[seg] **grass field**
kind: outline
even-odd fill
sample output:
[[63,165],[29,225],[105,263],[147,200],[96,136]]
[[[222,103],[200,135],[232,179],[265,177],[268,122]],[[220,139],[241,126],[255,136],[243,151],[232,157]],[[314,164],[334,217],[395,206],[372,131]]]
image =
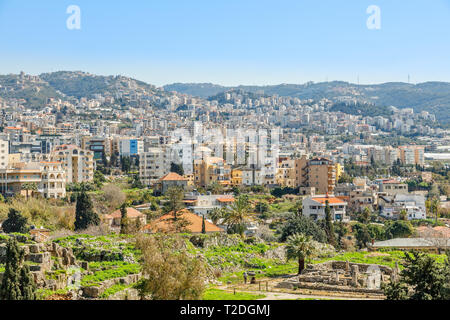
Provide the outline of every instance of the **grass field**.
[[203,296],[203,300],[218,300],[220,301],[225,300],[223,301],[232,300],[256,300],[265,298],[265,295],[258,294],[254,294],[242,292],[236,292],[236,294],[222,290],[218,289],[208,289],[204,294]]

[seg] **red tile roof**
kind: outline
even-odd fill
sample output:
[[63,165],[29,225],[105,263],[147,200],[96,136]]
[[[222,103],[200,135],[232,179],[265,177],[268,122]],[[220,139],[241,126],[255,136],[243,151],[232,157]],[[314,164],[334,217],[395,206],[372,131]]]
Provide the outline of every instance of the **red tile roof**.
[[159,180],[160,182],[165,181],[186,181],[188,180],[184,178],[178,174],[176,173],[172,172],[163,177]]
[[[169,213],[157,219],[146,226],[142,229],[149,231],[153,233],[164,232],[173,232],[174,228],[173,223],[173,213]],[[186,220],[190,224],[185,227],[186,231],[193,233],[202,233],[202,226],[203,218],[184,209],[178,213],[179,217]],[[207,233],[220,232],[225,232],[225,230],[205,220],[205,229]]]
[[326,200],[327,202],[328,200],[329,204],[344,204],[346,203],[342,200],[336,197],[332,196],[328,197],[313,197],[312,200],[318,202],[322,204],[326,204]]

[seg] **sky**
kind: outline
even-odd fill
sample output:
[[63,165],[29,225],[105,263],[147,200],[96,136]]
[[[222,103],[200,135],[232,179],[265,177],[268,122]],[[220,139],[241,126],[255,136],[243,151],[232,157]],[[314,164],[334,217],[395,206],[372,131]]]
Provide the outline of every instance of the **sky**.
[[[450,0],[187,0],[69,0],[0,0],[0,74],[25,72],[31,74],[64,70],[80,70],[96,74],[129,76],[158,86],[176,82],[208,82],[225,85],[267,85],[271,84],[317,82],[339,80],[367,84],[399,81],[416,83],[430,81],[450,81]],[[70,4],[80,7],[80,29],[67,29],[67,21],[71,15],[66,12]],[[367,8],[373,4],[380,8],[380,29],[369,29]]]

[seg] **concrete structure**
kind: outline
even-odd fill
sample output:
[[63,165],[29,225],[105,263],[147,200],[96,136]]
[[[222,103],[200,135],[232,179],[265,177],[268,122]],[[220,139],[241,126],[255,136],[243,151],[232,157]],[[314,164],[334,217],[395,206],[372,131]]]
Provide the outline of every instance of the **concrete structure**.
[[232,204],[235,200],[233,195],[201,195],[192,193],[185,195],[185,203],[188,209],[198,215],[207,217],[210,212],[215,209],[225,208]]

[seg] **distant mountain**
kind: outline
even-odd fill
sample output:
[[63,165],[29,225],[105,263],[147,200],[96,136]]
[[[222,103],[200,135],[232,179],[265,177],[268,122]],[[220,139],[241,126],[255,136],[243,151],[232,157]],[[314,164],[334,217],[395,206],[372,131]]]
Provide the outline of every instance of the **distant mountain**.
[[176,91],[180,93],[188,94],[205,98],[219,94],[221,90],[226,91],[234,89],[240,89],[254,93],[261,92],[268,95],[290,96],[302,99],[316,99],[326,98],[335,101],[354,101],[366,103],[372,103],[378,106],[394,106],[400,108],[413,108],[416,112],[427,111],[435,114],[440,121],[450,123],[450,83],[442,82],[428,82],[415,85],[404,83],[388,83],[376,85],[358,85],[345,82],[335,81],[336,82],[316,83],[308,83],[300,85],[294,84],[285,84],[269,86],[253,86],[223,87],[211,84],[174,84],[165,87],[165,90]]
[[165,91],[174,91],[176,92],[206,99],[207,98],[232,89],[232,87],[226,87],[209,83],[189,84],[190,83],[183,84],[185,83],[176,83],[168,85],[163,87]]
[[120,76],[100,76],[82,72],[74,72],[62,71],[58,72],[41,74],[39,77],[43,80],[49,83],[49,85],[68,96],[72,96],[77,98],[86,97],[91,98],[93,95],[98,94],[114,93],[120,91],[128,92],[135,90],[143,89],[152,92],[156,91],[156,87],[143,82],[131,78]]
[[138,80],[122,76],[100,76],[78,71],[73,72],[61,71],[62,72],[46,73],[36,76],[29,75],[22,73],[18,75],[13,74],[5,75],[0,75],[0,100],[21,99],[25,100],[25,106],[33,108],[39,108],[46,104],[49,99],[53,98],[65,100],[69,100],[75,98],[79,99],[83,97],[92,98],[98,94],[105,96],[118,96],[126,100],[128,98],[132,99],[135,92],[143,93],[147,96],[149,95],[166,96],[171,94],[158,89],[154,86]]

